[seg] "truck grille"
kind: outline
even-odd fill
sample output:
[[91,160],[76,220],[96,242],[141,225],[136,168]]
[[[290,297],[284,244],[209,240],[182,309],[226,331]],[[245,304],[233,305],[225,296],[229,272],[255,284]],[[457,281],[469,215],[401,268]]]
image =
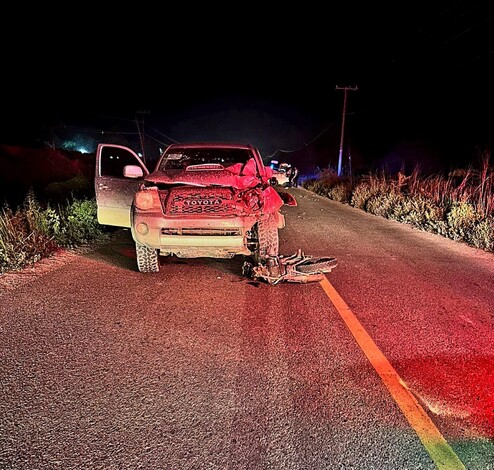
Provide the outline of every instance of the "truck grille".
[[162,228],[160,233],[163,235],[195,236],[239,236],[242,234],[241,229],[237,228],[230,228],[232,229],[224,228]]
[[162,201],[164,213],[168,215],[222,215],[235,214],[235,204],[233,198],[233,191],[228,188],[210,188],[181,187],[171,189],[167,197]]

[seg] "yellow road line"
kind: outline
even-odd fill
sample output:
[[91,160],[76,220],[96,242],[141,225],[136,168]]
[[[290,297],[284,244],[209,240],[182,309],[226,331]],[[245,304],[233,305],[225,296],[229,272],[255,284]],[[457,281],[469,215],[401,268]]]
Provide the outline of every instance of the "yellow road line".
[[324,277],[320,284],[346,324],[362,350],[372,364],[401,410],[425,447],[438,469],[449,470],[467,470],[419,403],[387,359],[380,350],[347,305],[328,280]]

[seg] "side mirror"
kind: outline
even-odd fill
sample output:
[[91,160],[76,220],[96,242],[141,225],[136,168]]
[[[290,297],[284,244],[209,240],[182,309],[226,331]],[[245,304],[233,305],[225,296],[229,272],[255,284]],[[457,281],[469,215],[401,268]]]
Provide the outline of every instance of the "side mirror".
[[125,165],[123,169],[123,176],[127,178],[132,178],[136,179],[137,178],[141,178],[143,175],[143,171],[141,167],[137,165]]
[[285,192],[278,192],[279,195],[283,201],[284,204],[290,206],[297,206],[297,204],[296,200],[292,194]]

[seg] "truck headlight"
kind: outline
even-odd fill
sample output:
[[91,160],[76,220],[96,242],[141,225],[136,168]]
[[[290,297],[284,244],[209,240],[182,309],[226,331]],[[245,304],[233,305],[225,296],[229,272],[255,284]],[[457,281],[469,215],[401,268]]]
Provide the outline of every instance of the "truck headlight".
[[151,188],[153,189],[149,189],[138,191],[135,196],[135,206],[140,210],[146,211],[151,209],[155,210],[160,208],[160,201],[158,192],[156,188]]

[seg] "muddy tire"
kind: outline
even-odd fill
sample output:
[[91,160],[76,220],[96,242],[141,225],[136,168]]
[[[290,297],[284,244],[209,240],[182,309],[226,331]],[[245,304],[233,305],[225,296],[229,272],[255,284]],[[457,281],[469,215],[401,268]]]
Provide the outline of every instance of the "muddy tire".
[[279,235],[276,217],[270,216],[268,218],[259,221],[257,225],[258,241],[258,248],[255,254],[256,262],[271,256],[278,256],[279,252]]
[[159,259],[158,250],[149,248],[136,242],[136,251],[138,268],[140,272],[159,272]]
[[312,262],[308,262],[307,264],[301,263],[296,268],[299,272],[308,274],[313,273],[327,273],[331,272],[333,268],[337,266],[338,263],[336,258],[320,258]]

